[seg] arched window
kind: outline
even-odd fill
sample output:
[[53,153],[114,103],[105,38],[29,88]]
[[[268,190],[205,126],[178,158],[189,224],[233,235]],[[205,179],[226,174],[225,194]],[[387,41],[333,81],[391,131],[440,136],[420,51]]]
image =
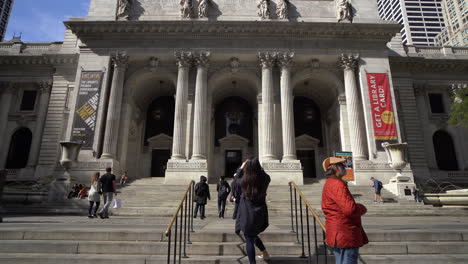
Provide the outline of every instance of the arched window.
[[18,169],[26,167],[29,155],[31,144],[32,138],[32,134],[28,128],[24,128],[24,127],[17,130],[12,136],[9,149],[6,166],[7,169]]
[[148,145],[147,139],[160,134],[163,133],[169,136],[173,136],[174,123],[174,119],[175,101],[173,96],[163,96],[154,100],[149,106],[147,111],[146,122],[145,141],[145,145]]
[[295,136],[297,137],[305,134],[313,137],[320,140],[319,146],[323,146],[321,115],[319,108],[314,101],[306,97],[296,96],[294,99],[294,114]]
[[453,141],[450,135],[446,131],[439,130],[434,133],[433,138],[433,142],[437,165],[440,170],[451,171],[458,170],[458,165],[454,146]]
[[253,126],[252,121],[253,115],[251,107],[247,101],[240,97],[233,96],[224,99],[221,103],[217,105],[215,115],[215,145],[219,147],[219,139],[220,139],[233,134],[241,136],[249,140],[249,146],[252,146],[253,142]]

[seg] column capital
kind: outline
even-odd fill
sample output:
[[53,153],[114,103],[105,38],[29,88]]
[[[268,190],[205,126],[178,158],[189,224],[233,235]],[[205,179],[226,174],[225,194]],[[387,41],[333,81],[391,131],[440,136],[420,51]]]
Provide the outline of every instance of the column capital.
[[192,52],[189,52],[181,51],[179,52],[175,52],[174,54],[176,61],[177,66],[180,68],[189,67],[192,65],[194,56]]
[[40,94],[46,93],[50,93],[52,86],[53,83],[50,81],[40,81],[42,82],[38,82],[37,85],[39,89],[38,89]]
[[208,68],[209,66],[209,62],[210,52],[200,52],[194,56],[194,62],[197,67]]
[[415,96],[419,96],[424,95],[424,94],[426,90],[426,84],[413,84],[413,87]]
[[359,59],[359,54],[341,54],[340,61],[341,66],[346,70],[353,70],[357,65],[357,63]]
[[344,95],[339,95],[338,97],[338,101],[339,105],[346,105],[346,96]]
[[15,83],[6,81],[2,82],[0,82],[0,94],[3,93],[9,93],[9,94],[13,93],[15,87]]
[[128,56],[126,52],[119,52],[114,55],[111,60],[115,68],[124,68],[127,66],[129,57]]
[[258,55],[259,61],[262,68],[272,68],[274,64],[278,55],[276,52],[259,52]]
[[282,53],[278,53],[277,58],[278,66],[279,66],[283,69],[289,69],[293,64],[293,62],[294,52],[286,52]]

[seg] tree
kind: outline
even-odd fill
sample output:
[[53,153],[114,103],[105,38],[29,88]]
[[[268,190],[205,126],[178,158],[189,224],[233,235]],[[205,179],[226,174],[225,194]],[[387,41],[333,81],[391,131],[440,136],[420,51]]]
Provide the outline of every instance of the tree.
[[452,89],[453,95],[453,102],[451,106],[451,110],[449,114],[449,119],[448,123],[451,125],[456,126],[468,127],[468,85],[457,85],[459,86],[454,85]]

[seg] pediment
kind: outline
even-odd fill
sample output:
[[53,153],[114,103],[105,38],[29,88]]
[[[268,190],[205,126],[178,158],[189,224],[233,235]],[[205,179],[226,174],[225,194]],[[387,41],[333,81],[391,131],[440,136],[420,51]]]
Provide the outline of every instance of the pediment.
[[146,140],[150,143],[163,142],[172,142],[172,140],[173,138],[163,133],[161,133]]
[[317,148],[317,147],[320,142],[320,140],[311,136],[307,135],[308,134],[303,134],[303,135],[296,137],[296,145],[298,149],[303,148]]
[[241,136],[233,134],[225,137],[218,140],[220,144],[227,143],[239,143],[248,144],[249,142],[249,140]]

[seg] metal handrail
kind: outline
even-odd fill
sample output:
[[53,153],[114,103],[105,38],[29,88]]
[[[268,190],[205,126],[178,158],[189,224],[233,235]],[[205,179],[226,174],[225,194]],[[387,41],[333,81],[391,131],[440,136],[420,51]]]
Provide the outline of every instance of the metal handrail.
[[[173,254],[174,258],[174,264],[177,263],[177,255],[178,255],[178,262],[181,263],[181,258],[187,258],[186,249],[186,244],[191,244],[190,237],[190,233],[194,232],[193,227],[193,199],[194,187],[195,183],[192,179],[188,185],[167,228],[166,227],[165,235],[168,239],[168,246],[167,263],[169,264],[171,260],[171,244],[172,232],[173,226],[175,230],[174,239],[174,250]],[[179,244],[179,255],[177,252],[177,244]],[[182,254],[182,244],[183,246],[183,257]],[[188,218],[188,225],[187,222],[187,216]],[[179,232],[179,239],[178,236],[178,230]],[[180,225],[178,224],[180,219]]]
[[[324,224],[299,188],[294,181],[289,181],[290,197],[291,219],[291,225],[292,233],[296,233],[296,243],[301,244],[302,250],[301,258],[308,258],[308,262],[312,263],[311,242],[310,236],[311,236],[310,226],[309,213],[312,214],[313,218],[314,240],[315,250],[316,263],[319,263],[319,250],[317,232],[317,222],[322,230],[322,240],[324,252],[325,262],[326,264],[328,260],[327,246],[325,240],[326,229]],[[305,235],[304,232],[304,227],[303,204],[305,204],[306,210],[305,209],[306,227],[307,228],[306,232],[308,256],[305,255],[305,249],[306,243],[304,240]],[[297,194],[299,194],[299,211],[300,216],[298,215],[297,200]],[[299,227],[298,216],[300,219],[300,232]],[[293,198],[293,188],[294,189],[294,200]],[[295,204],[293,206],[293,199]],[[301,233],[299,239],[299,232]]]

